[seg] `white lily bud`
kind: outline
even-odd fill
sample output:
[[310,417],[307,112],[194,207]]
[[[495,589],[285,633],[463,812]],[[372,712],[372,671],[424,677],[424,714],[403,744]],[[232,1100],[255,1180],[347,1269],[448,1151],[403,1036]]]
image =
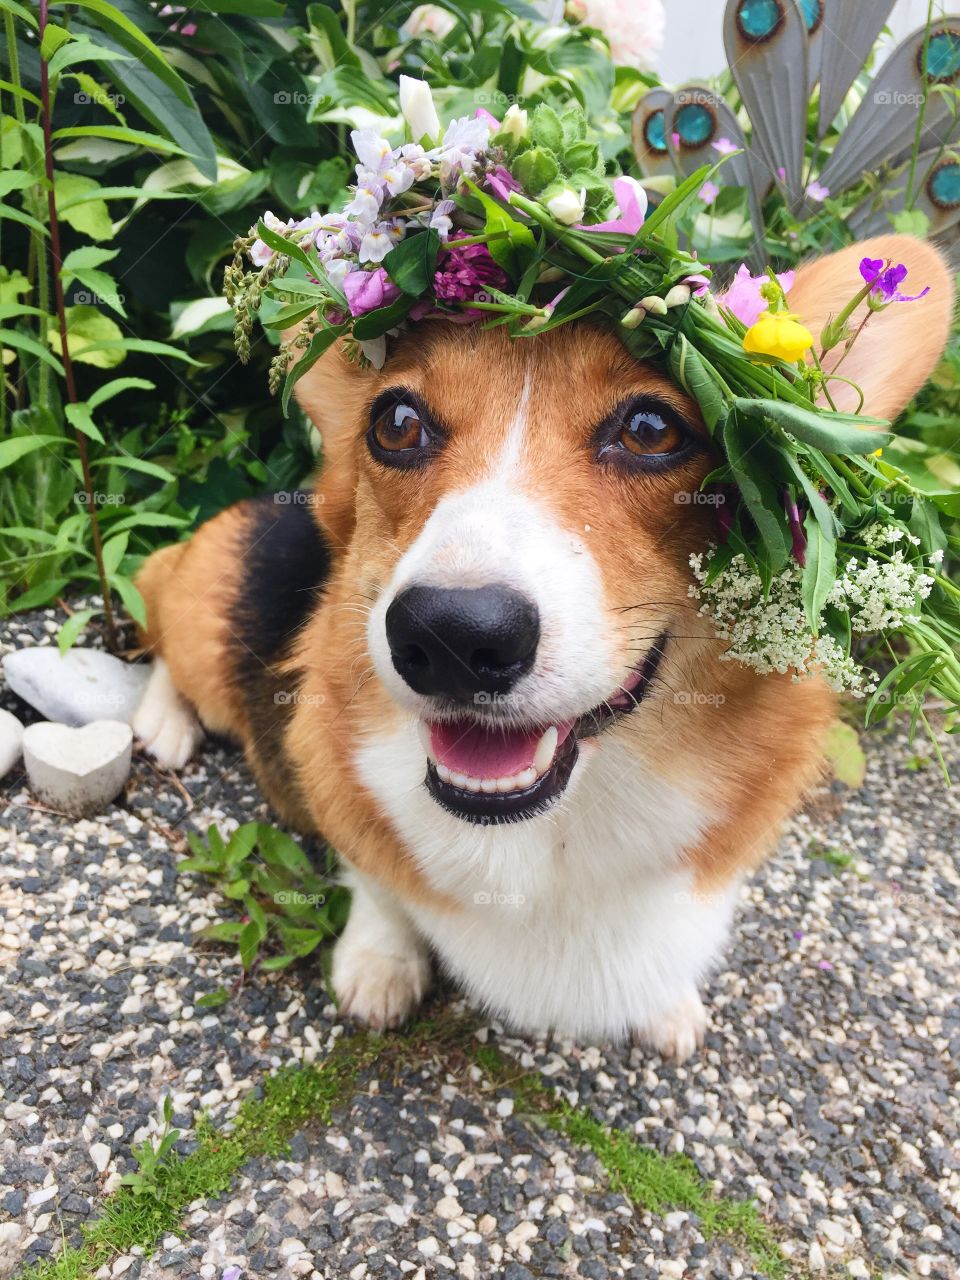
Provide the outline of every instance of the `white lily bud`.
[[565,225],[571,225],[582,220],[584,216],[586,195],[585,189],[581,189],[579,193],[568,187],[564,187],[546,201],[546,208],[555,219]]
[[644,307],[638,306],[633,308],[625,314],[621,320],[621,326],[629,330],[636,329],[642,323],[645,318],[647,313]]
[[426,137],[431,143],[439,139],[442,131],[430,88],[426,82],[402,75],[399,80],[399,94],[401,110],[410,130],[413,141],[419,142]]
[[668,308],[666,301],[658,296],[648,296],[640,300],[639,305],[645,309],[649,313],[660,316],[666,316]]
[[682,283],[674,286],[669,290],[664,299],[667,308],[670,309],[687,304],[690,300],[692,293],[690,286]]
[[505,114],[500,127],[502,131],[507,133],[517,141],[524,139],[529,132],[528,117],[528,112],[515,103],[510,106]]

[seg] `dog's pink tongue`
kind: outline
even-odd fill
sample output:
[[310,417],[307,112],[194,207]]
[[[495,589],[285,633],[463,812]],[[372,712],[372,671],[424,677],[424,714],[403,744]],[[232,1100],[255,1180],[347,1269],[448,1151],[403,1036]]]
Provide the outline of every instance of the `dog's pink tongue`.
[[[429,725],[432,750],[437,762],[446,766],[449,770],[477,778],[496,778],[513,776],[532,766],[538,745],[545,731],[545,727],[534,729],[515,729],[466,721],[455,723],[433,723]],[[566,738],[571,728],[567,726],[558,726],[560,742]]]

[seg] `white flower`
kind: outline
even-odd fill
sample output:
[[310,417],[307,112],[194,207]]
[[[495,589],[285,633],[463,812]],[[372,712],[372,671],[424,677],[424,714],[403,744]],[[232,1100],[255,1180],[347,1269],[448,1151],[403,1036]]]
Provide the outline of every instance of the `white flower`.
[[416,180],[415,170],[410,166],[398,160],[383,172],[383,181],[390,194],[396,196],[410,189]]
[[401,110],[410,130],[413,141],[418,142],[425,137],[432,141],[438,138],[442,129],[429,86],[426,82],[402,75],[399,80],[399,94]]
[[368,183],[357,187],[353,198],[344,210],[346,216],[365,227],[372,225],[379,216],[384,193],[384,188],[378,184]]
[[426,152],[419,143],[407,143],[400,148],[400,157],[403,162],[413,173],[415,182],[430,178],[433,171],[433,164],[438,155],[438,151]]
[[665,12],[662,0],[578,0],[577,5],[586,25],[598,28],[607,39],[614,62],[619,65],[649,70],[656,68],[663,45],[665,28]]
[[378,370],[382,369],[386,360],[387,351],[386,336],[381,336],[375,339],[361,340],[360,344],[363,354],[373,367]]
[[341,257],[334,257],[323,262],[323,269],[328,279],[335,288],[342,292],[344,278],[354,268],[354,264],[349,258]]
[[440,171],[441,184],[448,189],[454,186],[461,177],[471,177],[475,171],[479,154],[489,146],[490,129],[482,119],[463,117],[452,121],[445,132],[440,149],[441,166]]
[[568,187],[565,187],[546,201],[546,208],[556,220],[566,225],[571,225],[583,220],[585,209],[586,192],[583,188],[579,193]]
[[378,177],[389,164],[392,154],[390,143],[372,128],[351,131],[351,142],[359,161],[357,168],[358,176],[374,175]]
[[[255,266],[261,268],[267,265],[274,256],[275,251],[262,240],[257,238],[248,250],[248,255]],[[280,233],[292,226],[292,222],[283,222],[268,210],[262,216],[261,220],[269,230]]]
[[529,131],[528,113],[514,102],[508,109],[501,124],[501,130],[518,141],[526,137]]
[[369,262],[380,263],[393,247],[395,242],[393,237],[386,229],[377,229],[366,232],[361,240],[359,252],[359,262],[364,263]]
[[454,200],[443,200],[436,205],[429,219],[429,227],[437,231],[442,241],[446,240],[452,228],[452,220],[451,215],[456,206]]
[[447,11],[434,4],[425,4],[415,7],[401,30],[409,38],[431,33],[442,40],[451,32],[456,24],[456,19]]

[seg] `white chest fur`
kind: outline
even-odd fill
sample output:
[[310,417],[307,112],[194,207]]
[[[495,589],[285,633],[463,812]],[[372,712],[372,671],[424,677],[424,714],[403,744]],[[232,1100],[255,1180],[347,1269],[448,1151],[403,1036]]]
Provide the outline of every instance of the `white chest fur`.
[[461,903],[461,910],[444,913],[403,904],[417,928],[432,944],[445,968],[477,1003],[524,1029],[558,1029],[578,1037],[611,1038],[649,1029],[691,995],[724,942],[737,886],[720,893],[696,894],[684,857],[714,816],[694,797],[638,766],[636,754],[622,749],[629,725],[581,745],[581,757],[562,801],[539,818],[497,826],[475,826],[443,811],[423,787],[424,757],[412,722],[365,744],[356,760],[365,785],[391,820],[430,885]]

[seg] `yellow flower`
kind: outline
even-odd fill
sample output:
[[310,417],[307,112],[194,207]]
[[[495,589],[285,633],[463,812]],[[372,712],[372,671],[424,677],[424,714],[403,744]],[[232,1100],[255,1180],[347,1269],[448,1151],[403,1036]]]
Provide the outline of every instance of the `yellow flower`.
[[749,353],[766,355],[792,363],[798,361],[813,344],[814,338],[810,331],[798,321],[794,313],[784,311],[774,312],[768,310],[762,314],[744,336],[743,343],[744,350]]

